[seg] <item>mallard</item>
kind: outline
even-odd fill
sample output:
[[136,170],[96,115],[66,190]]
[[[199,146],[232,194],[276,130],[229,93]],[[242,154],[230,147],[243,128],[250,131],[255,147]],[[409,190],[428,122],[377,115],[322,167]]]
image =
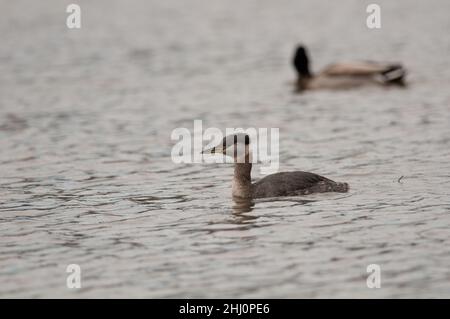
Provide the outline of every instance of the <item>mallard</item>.
[[383,86],[394,85],[405,86],[404,79],[406,72],[402,65],[397,63],[382,63],[370,61],[364,61],[349,63],[338,63],[330,65],[317,74],[312,74],[309,67],[310,62],[306,48],[303,46],[299,46],[296,51],[293,61],[294,66],[298,74],[298,79],[296,83],[297,91],[321,89],[349,89],[369,85],[376,85]]

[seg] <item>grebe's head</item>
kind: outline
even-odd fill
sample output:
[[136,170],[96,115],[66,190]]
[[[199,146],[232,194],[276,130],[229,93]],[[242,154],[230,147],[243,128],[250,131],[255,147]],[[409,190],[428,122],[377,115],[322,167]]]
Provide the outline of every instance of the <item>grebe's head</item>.
[[235,163],[251,163],[250,139],[249,135],[244,133],[236,133],[227,136],[223,138],[222,143],[202,151],[203,154],[222,154],[233,158]]

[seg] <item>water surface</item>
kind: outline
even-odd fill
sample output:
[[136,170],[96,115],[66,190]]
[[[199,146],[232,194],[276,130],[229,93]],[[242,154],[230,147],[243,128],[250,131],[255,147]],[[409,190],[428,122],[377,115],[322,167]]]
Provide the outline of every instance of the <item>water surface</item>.
[[[450,297],[450,83],[449,1],[378,1],[382,8],[382,29],[370,31],[365,25],[365,3],[354,0],[337,4],[326,1],[242,1],[233,5],[228,1],[78,1],[82,9],[82,29],[70,31],[65,25],[67,1],[1,1],[0,96],[0,297],[246,297],[305,298],[326,297]],[[250,207],[231,201],[232,166],[215,164],[173,164],[170,157],[172,145],[170,134],[177,126],[192,129],[194,119],[202,119],[204,127],[280,127],[280,170],[307,170],[350,183],[350,193],[255,201]],[[290,82],[296,77],[289,63],[295,46],[299,41],[309,45],[315,71],[333,61],[359,59],[402,61],[408,68],[408,89],[366,89],[355,91],[293,94]],[[369,290],[366,285],[366,266],[375,263],[382,267],[382,288]],[[79,264],[82,270],[82,289],[66,288],[66,265]],[[258,169],[254,169],[254,179],[262,177]]]

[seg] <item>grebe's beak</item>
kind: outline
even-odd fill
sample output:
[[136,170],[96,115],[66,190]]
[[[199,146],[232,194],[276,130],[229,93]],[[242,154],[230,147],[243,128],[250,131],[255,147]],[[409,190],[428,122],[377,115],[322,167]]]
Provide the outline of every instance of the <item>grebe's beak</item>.
[[209,148],[202,150],[201,154],[224,154],[224,150],[222,146],[214,146],[216,147]]

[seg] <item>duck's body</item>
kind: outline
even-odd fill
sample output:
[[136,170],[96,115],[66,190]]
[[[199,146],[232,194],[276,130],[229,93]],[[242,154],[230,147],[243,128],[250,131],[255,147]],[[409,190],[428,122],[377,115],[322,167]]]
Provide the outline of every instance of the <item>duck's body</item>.
[[[245,134],[238,134],[226,137],[221,144],[203,152],[205,153],[218,153],[234,157],[234,174],[232,186],[232,196],[238,198],[245,198],[249,199],[286,196],[296,196],[327,192],[347,192],[349,188],[348,183],[338,183],[319,175],[312,173],[299,171],[289,172],[282,172],[269,175],[254,183],[251,182],[251,171],[252,167],[251,158],[251,154],[249,150],[249,137]],[[238,154],[236,146],[240,141],[245,141],[245,153],[240,155]]]
[[320,72],[316,74],[311,73],[309,65],[309,60],[306,49],[300,45],[296,52],[293,63],[298,73],[298,79],[296,83],[297,90],[301,91],[306,90],[329,89],[348,89],[373,85],[379,86],[398,85],[404,86],[404,77],[406,73],[405,69],[400,64],[390,63],[383,63],[368,61],[341,63],[330,65]]
[[[338,183],[319,175],[308,172],[296,171],[294,172],[282,172],[270,175],[258,181],[252,185],[253,189],[253,198],[280,196],[291,196],[306,195],[314,193],[335,192],[348,192],[348,183]],[[278,185],[275,188],[274,185]]]
[[245,198],[259,198],[306,195],[314,193],[335,192],[347,192],[349,188],[347,183],[338,183],[319,175],[313,173],[300,171],[275,173],[267,176],[252,184],[250,175],[252,163],[235,163],[235,172],[233,180],[232,193],[234,197]]

